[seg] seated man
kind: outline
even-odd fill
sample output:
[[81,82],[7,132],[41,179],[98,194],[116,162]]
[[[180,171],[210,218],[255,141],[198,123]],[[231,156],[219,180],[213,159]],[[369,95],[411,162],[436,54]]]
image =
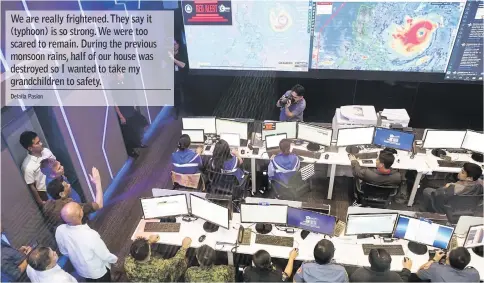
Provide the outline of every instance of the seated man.
[[394,155],[390,152],[382,150],[379,154],[378,158],[376,160],[376,169],[374,168],[362,167],[359,162],[353,154],[348,154],[350,159],[354,178],[356,178],[360,180],[371,184],[383,186],[400,186],[403,180],[403,175],[397,170],[391,168],[395,160]]
[[[68,183],[69,183],[68,179],[64,176],[64,168],[59,161],[56,160],[51,158],[47,158],[49,159],[45,159],[40,162],[40,169],[42,173],[46,176],[46,185],[48,185],[51,181],[55,179],[59,179]],[[81,202],[81,199],[78,193],[74,190],[73,190],[70,197],[75,201],[79,203]]]
[[27,263],[26,256],[32,249],[28,246],[22,246],[18,250],[2,239],[1,242],[1,272],[2,282],[17,282],[21,280],[27,267]]
[[[65,223],[64,222],[61,217],[61,211],[65,204],[74,201],[70,196],[72,190],[70,184],[60,179],[54,179],[47,185],[47,192],[53,199],[46,202],[43,206],[43,212],[49,222],[54,230],[60,225]],[[80,203],[84,214],[83,223],[86,223],[88,214],[95,212],[103,207],[103,192],[99,172],[94,166],[92,169],[91,182],[95,185],[96,191],[96,197],[95,202],[89,203]]]
[[172,154],[173,171],[180,174],[194,174],[199,173],[202,166],[202,160],[200,155],[204,148],[197,148],[197,151],[195,152],[189,149],[191,142],[190,137],[184,133],[180,138],[178,144],[178,150]]
[[477,164],[471,163],[465,163],[457,177],[458,181],[455,183],[448,183],[443,187],[438,189],[428,188],[424,189],[423,194],[423,198],[421,208],[424,211],[440,213],[446,214],[445,206],[450,198],[456,195],[478,196],[483,194],[483,188],[482,184],[479,180],[482,174],[482,169]]
[[290,277],[292,273],[293,269],[294,261],[298,254],[298,249],[294,249],[290,252],[288,262],[284,271],[282,272],[278,270],[273,266],[270,254],[264,250],[260,250],[256,252],[253,256],[253,266],[247,267],[244,269],[243,274],[244,282],[280,282],[287,281]]
[[215,250],[205,244],[196,250],[196,257],[201,267],[196,267],[196,266],[188,268],[185,275],[185,282],[235,282],[235,270],[233,266],[223,265],[213,265],[216,259],[216,255]]
[[403,261],[403,269],[400,273],[400,275],[394,271],[390,271],[391,263],[392,259],[390,254],[384,249],[371,249],[368,258],[371,267],[361,267],[356,270],[352,274],[350,278],[350,282],[407,282],[411,274],[410,270],[413,262],[409,259]]
[[294,277],[294,282],[348,282],[348,276],[345,268],[341,265],[336,264],[332,262],[335,250],[333,243],[330,240],[324,239],[318,242],[314,248],[314,254],[315,262],[304,262],[298,270]]
[[46,177],[40,171],[40,162],[45,159],[49,158],[56,159],[53,153],[48,148],[44,147],[40,139],[36,133],[31,131],[25,131],[20,136],[20,144],[29,152],[22,163],[21,168],[25,181],[30,189],[33,196],[38,205],[42,205],[42,203],[48,199],[46,192]]
[[186,253],[191,243],[191,239],[187,237],[183,239],[182,245],[180,249],[173,258],[168,259],[164,259],[153,254],[151,250],[151,245],[159,241],[159,235],[153,235],[148,238],[150,239],[140,238],[136,239],[132,244],[130,250],[130,255],[126,256],[124,267],[128,278],[134,282],[177,282],[184,274],[187,268],[187,264],[185,259]]
[[280,141],[279,145],[281,153],[272,158],[269,164],[268,168],[268,172],[269,180],[275,180],[281,183],[288,185],[291,179],[299,169],[300,165],[299,159],[297,155],[291,153],[291,143],[288,139],[284,139]]
[[416,275],[422,280],[434,282],[480,282],[480,274],[474,267],[467,267],[471,260],[471,255],[467,249],[463,247],[459,247],[450,251],[447,256],[445,265],[438,263],[445,254],[445,253],[441,251],[437,252],[432,260],[422,266]]
[[73,276],[66,272],[57,264],[58,258],[58,254],[49,247],[41,246],[37,246],[29,255],[27,259],[28,264],[27,269],[27,274],[31,282],[78,282]]

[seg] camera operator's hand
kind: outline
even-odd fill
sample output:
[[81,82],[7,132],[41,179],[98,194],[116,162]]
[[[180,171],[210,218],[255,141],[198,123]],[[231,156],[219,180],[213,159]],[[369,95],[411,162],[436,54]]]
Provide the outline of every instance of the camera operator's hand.
[[288,99],[285,106],[287,108],[289,108],[291,104],[291,100],[289,99]]

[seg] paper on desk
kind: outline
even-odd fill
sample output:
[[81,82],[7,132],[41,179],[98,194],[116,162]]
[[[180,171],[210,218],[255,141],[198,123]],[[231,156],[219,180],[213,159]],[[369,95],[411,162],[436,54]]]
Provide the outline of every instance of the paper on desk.
[[410,118],[406,110],[407,109],[385,109],[381,112],[381,116],[383,116],[387,118],[387,120],[402,121],[408,121],[411,119]]

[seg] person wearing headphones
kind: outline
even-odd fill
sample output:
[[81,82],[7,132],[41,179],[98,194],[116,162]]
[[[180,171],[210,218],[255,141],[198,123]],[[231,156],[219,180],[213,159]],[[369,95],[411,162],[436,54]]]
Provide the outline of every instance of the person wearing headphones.
[[178,150],[172,154],[173,171],[180,174],[195,174],[199,173],[203,165],[201,156],[200,156],[203,151],[202,147],[197,148],[196,152],[189,149],[191,142],[190,137],[184,133],[180,138],[178,144]]

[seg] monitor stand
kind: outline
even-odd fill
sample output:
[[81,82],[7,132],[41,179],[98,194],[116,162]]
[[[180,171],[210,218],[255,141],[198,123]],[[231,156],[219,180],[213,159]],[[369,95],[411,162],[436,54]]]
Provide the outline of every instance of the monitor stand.
[[301,238],[304,240],[310,233],[310,231],[304,230],[302,230],[300,234]]
[[162,223],[176,223],[176,218],[174,217],[162,217],[164,218],[160,218],[159,222]]
[[321,148],[319,144],[313,143],[309,142],[311,143],[308,143],[307,147],[306,145],[307,150],[315,152],[315,151],[319,151]]
[[270,224],[263,224],[260,223],[256,224],[255,228],[257,232],[257,233],[262,234],[267,234],[271,232],[272,230],[272,225]]
[[347,146],[346,148],[346,152],[349,154],[354,154],[352,155],[358,154],[360,150],[359,149],[357,146],[351,145],[352,146]]
[[333,153],[338,153],[338,147],[334,145],[330,145],[332,146],[325,146],[325,154],[326,152]]
[[434,155],[436,157],[440,158],[441,156],[445,156],[447,155],[445,151],[442,149],[434,149],[431,151],[432,155]]
[[427,254],[427,246],[425,245],[409,241],[411,242],[408,243],[408,247],[411,252],[418,255],[424,255],[426,252]]
[[371,238],[375,238],[374,235],[370,234],[359,234],[358,236],[357,234],[357,239],[362,239]]
[[481,257],[484,257],[484,246],[480,246],[472,248],[473,252],[477,255]]
[[219,227],[220,226],[207,222],[206,221],[203,225],[203,227],[204,231],[208,233],[212,233],[218,231]]
[[477,153],[472,153],[471,157],[474,161],[482,163],[483,161],[484,163],[483,158],[483,154]]

